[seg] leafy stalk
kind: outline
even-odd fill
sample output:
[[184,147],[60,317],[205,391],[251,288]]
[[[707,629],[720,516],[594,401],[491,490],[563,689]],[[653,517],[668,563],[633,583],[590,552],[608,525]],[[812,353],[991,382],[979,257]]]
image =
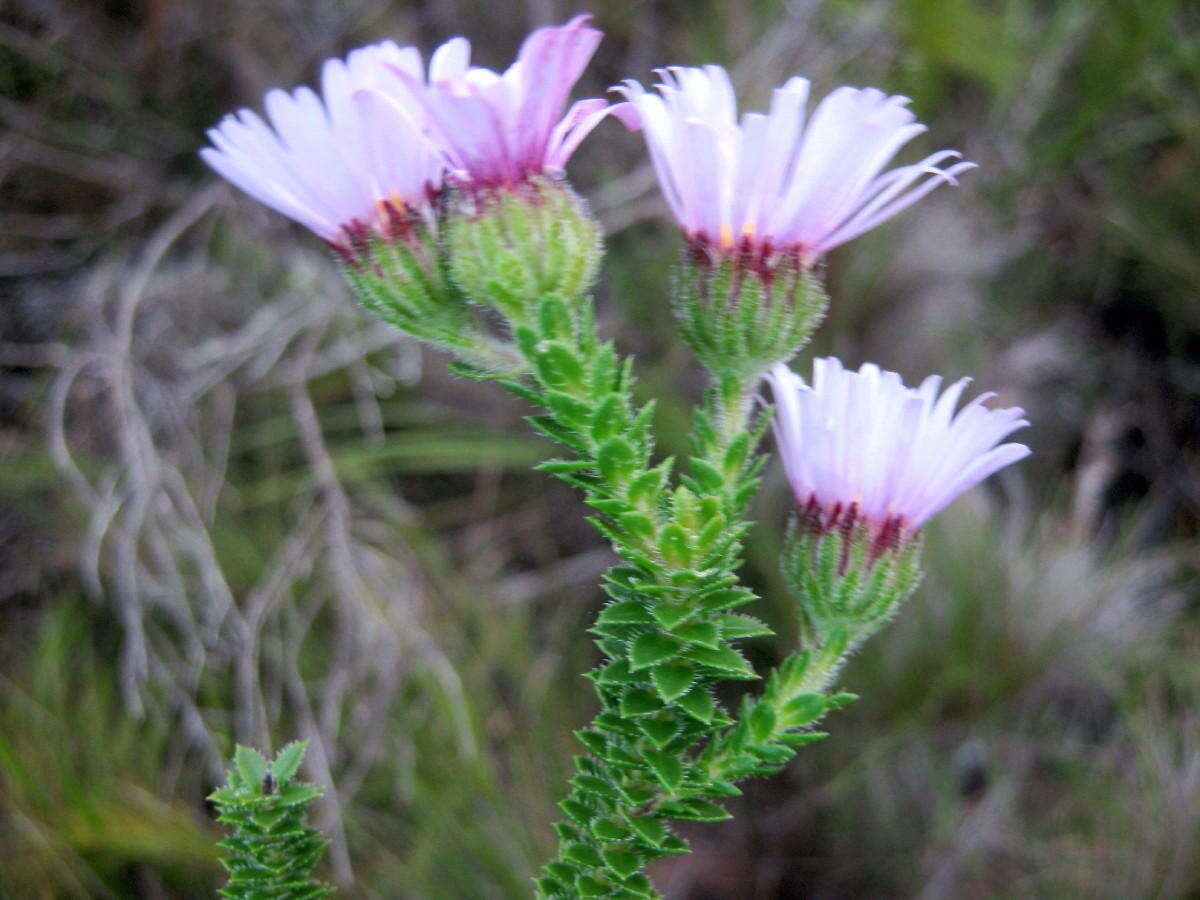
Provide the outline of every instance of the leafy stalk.
[[576,735],[589,754],[578,757],[568,796],[559,804],[566,818],[555,826],[560,839],[559,853],[536,882],[541,897],[657,897],[642,868],[654,859],[689,849],[669,828],[669,819],[721,820],[729,815],[712,800],[740,793],[729,777],[778,766],[795,746],[819,736],[800,731],[818,716],[796,716],[791,709],[774,718],[771,742],[741,740],[735,727],[723,745],[737,750],[737,765],[703,755],[715,734],[734,724],[714,699],[713,688],[720,681],[758,678],[735,645],[739,640],[771,633],[761,621],[732,611],[758,598],[737,583],[747,502],[756,490],[763,457],[754,455],[768,416],[752,417],[757,378],[733,376],[715,381],[695,416],[692,457],[678,487],[671,487],[672,460],[653,463],[652,403],[639,407],[633,399],[631,365],[595,334],[590,300],[549,295],[508,323],[531,372],[527,379],[504,381],[506,387],[545,411],[529,419],[537,430],[572,451],[568,457],[544,462],[540,468],[582,489],[587,503],[598,511],[591,523],[610,539],[624,562],[606,575],[603,587],[611,599],[592,628],[605,661],[590,675],[602,707],[596,718]]
[[599,512],[590,521],[611,540],[624,562],[606,575],[604,589],[611,599],[592,628],[606,661],[589,675],[602,705],[596,719],[576,735],[590,755],[578,757],[569,795],[560,805],[567,818],[556,826],[561,842],[558,859],[548,864],[537,888],[544,897],[652,897],[656,894],[641,870],[652,859],[688,849],[667,827],[668,818],[718,819],[726,814],[706,798],[735,792],[730,785],[715,785],[690,757],[706,738],[729,721],[713,698],[712,686],[721,680],[757,678],[733,642],[770,632],[760,621],[731,612],[756,597],[736,585],[746,502],[754,491],[760,462],[751,453],[763,426],[747,429],[751,384],[740,380],[716,387],[697,414],[692,460],[678,487],[671,487],[672,460],[653,463],[652,403],[639,407],[633,399],[631,366],[594,333],[590,300],[549,295],[537,304],[536,314],[509,323],[532,375],[505,385],[545,411],[529,420],[536,429],[572,450],[570,457],[546,462],[540,467],[582,489],[587,503]]
[[231,826],[234,832],[218,845],[227,854],[220,860],[230,875],[228,884],[218,892],[221,896],[237,900],[309,900],[328,896],[332,889],[311,877],[311,870],[322,855],[327,842],[305,822],[307,805],[321,793],[318,787],[293,780],[306,751],[306,742],[294,742],[285,746],[270,763],[254,749],[238,746],[227,784],[213,792],[209,798],[218,808],[218,822]]
[[[568,795],[560,802],[559,853],[536,880],[538,895],[546,900],[659,897],[642,869],[653,860],[689,850],[668,824],[673,819],[716,821],[730,817],[714,800],[739,794],[734,779],[776,770],[802,745],[824,736],[810,731],[817,718],[849,698],[823,694],[851,640],[792,657],[769,677],[761,699],[744,701],[737,719],[731,718],[713,695],[719,682],[759,679],[736,645],[740,640],[772,633],[761,621],[735,611],[758,598],[738,582],[748,502],[757,488],[764,457],[755,453],[770,413],[754,414],[759,374],[773,361],[790,356],[819,320],[826,300],[818,279],[805,269],[781,269],[773,275],[699,268],[677,285],[676,306],[687,338],[712,375],[712,383],[695,414],[687,469],[673,480],[674,460],[654,460],[653,403],[639,405],[634,398],[632,365],[597,335],[588,287],[598,264],[599,243],[595,224],[566,185],[543,180],[513,190],[465,194],[444,223],[443,246],[458,308],[472,303],[502,318],[519,362],[503,373],[471,352],[460,353],[455,370],[468,377],[495,381],[542,410],[527,421],[569,452],[538,467],[580,489],[595,513],[589,520],[611,543],[622,560],[602,580],[609,601],[591,629],[604,659],[588,676],[601,705],[593,721],[575,734],[588,753],[577,757]],[[349,279],[370,309],[389,304],[388,290],[365,289],[387,273],[361,268]],[[406,315],[389,318],[405,328]]]

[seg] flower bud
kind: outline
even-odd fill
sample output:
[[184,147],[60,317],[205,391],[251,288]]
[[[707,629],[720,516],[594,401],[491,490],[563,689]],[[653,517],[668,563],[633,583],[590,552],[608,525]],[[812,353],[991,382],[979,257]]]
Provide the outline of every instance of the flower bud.
[[354,230],[349,232],[349,249],[337,249],[344,275],[364,307],[385,321],[425,342],[446,350],[473,367],[494,372],[510,372],[520,365],[520,356],[507,345],[482,330],[473,311],[449,279],[445,259],[433,227],[422,216],[406,215],[392,210],[385,230]]
[[715,373],[731,373],[744,378],[755,378],[776,362],[787,361],[805,344],[823,316],[828,301],[819,276],[795,254],[781,254],[770,260],[749,250],[728,252],[699,242],[692,242],[676,270],[673,288],[673,304],[682,335],[706,368]]
[[564,182],[540,176],[518,183],[493,188],[463,187],[446,222],[446,246],[452,279],[470,300],[495,308],[515,323],[527,321],[535,314],[541,298],[554,294],[568,301],[583,296],[594,280],[601,253],[600,230],[583,202]]
[[861,520],[856,519],[852,508],[838,520],[824,523],[802,513],[793,523],[786,540],[782,558],[782,571],[797,602],[806,643],[821,648],[832,633],[843,631],[848,637],[848,647],[857,646],[887,623],[914,591],[920,580],[921,536],[905,536],[898,530],[884,538]]

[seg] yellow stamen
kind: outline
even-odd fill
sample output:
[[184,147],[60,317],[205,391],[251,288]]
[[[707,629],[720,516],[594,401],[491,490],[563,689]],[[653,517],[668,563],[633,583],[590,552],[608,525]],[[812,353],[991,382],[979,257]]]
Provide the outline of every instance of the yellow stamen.
[[[728,223],[723,223],[720,228],[719,237],[719,244],[722,250],[729,250],[734,246],[733,227]],[[744,239],[752,239],[756,232],[756,226],[752,223],[746,223],[742,226],[739,238]]]

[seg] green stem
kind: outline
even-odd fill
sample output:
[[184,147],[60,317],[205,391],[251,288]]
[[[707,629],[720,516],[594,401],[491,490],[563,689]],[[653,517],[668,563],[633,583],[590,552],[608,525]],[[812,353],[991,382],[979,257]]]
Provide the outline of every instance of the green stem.
[[830,706],[821,693],[840,664],[841,653],[794,656],[772,675],[761,698],[744,701],[738,719],[729,718],[712,694],[717,682],[758,678],[732,642],[771,632],[757,620],[730,611],[758,598],[738,583],[746,505],[756,489],[763,458],[755,453],[767,417],[753,421],[758,378],[736,374],[716,375],[693,423],[689,468],[676,487],[670,486],[670,461],[652,463],[651,406],[635,406],[630,367],[595,332],[590,299],[549,297],[508,321],[528,374],[502,383],[545,411],[530,420],[538,430],[570,449],[570,458],[550,461],[541,467],[582,489],[587,503],[601,513],[590,521],[611,541],[624,562],[606,575],[605,588],[612,600],[591,629],[606,660],[590,675],[602,708],[591,724],[576,734],[590,755],[578,757],[570,791],[560,805],[567,819],[556,824],[560,851],[536,882],[540,898],[653,898],[659,896],[641,870],[656,858],[689,851],[667,824],[672,818],[717,821],[729,815],[712,801],[738,793],[732,781],[777,770],[799,745],[821,737],[807,729]]
[[697,413],[690,473],[675,489],[669,485],[670,462],[652,463],[651,408],[633,404],[629,366],[595,335],[590,300],[549,297],[510,320],[513,337],[528,366],[528,378],[504,384],[546,411],[530,420],[538,430],[572,450],[571,458],[549,461],[543,468],[583,489],[586,501],[602,514],[591,521],[612,543],[625,562],[607,575],[605,588],[614,602],[603,611],[593,630],[607,661],[590,675],[600,700],[600,714],[578,737],[592,755],[578,758],[570,793],[560,805],[568,819],[557,825],[561,850],[537,884],[542,897],[657,897],[641,870],[653,858],[687,851],[687,845],[669,832],[664,820],[671,817],[714,818],[725,813],[702,798],[716,795],[703,770],[690,762],[718,729],[730,721],[713,700],[711,687],[720,680],[756,678],[751,668],[729,641],[768,632],[759,622],[727,611],[757,598],[737,584],[745,504],[758,482],[751,448],[758,435],[747,431],[756,381],[724,379]]
[[738,739],[741,732],[753,730],[753,722],[757,720],[767,723],[753,738],[757,743],[775,746],[791,755],[798,746],[792,737],[799,734],[806,740],[817,737],[820,732],[796,730],[812,725],[826,710],[835,708],[853,699],[852,695],[838,695],[831,699],[825,695],[847,658],[845,641],[836,639],[814,655],[806,651],[791,655],[769,678],[767,690],[758,698],[745,704],[737,722],[715,737],[701,758],[710,780],[721,781],[744,777],[738,758],[742,752]]

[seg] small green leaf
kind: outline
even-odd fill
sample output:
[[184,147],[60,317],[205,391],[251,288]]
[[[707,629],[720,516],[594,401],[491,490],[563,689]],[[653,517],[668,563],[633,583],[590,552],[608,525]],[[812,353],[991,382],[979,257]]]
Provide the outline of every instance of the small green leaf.
[[257,791],[260,787],[268,770],[268,763],[262,754],[252,748],[238,745],[235,750],[234,761],[240,776],[245,786]]
[[600,841],[621,841],[629,837],[630,833],[629,829],[609,818],[600,818],[592,823],[591,829],[594,836]]
[[651,613],[654,618],[663,628],[670,630],[695,615],[695,610],[685,607],[660,604],[651,608]]
[[711,592],[705,595],[699,602],[701,609],[708,611],[718,611],[732,608],[752,602],[757,599],[756,595],[747,590],[739,588],[728,588]]
[[625,889],[638,897],[645,898],[654,898],[658,896],[653,887],[650,881],[645,875],[638,873],[626,879],[622,885]]
[[720,630],[722,638],[730,640],[767,636],[774,634],[773,630],[764,623],[750,616],[740,615],[721,615],[714,620]]
[[630,718],[648,714],[662,708],[662,703],[657,696],[642,688],[631,688],[625,692],[620,703],[620,712],[623,717]]
[[665,701],[671,701],[683,694],[689,689],[695,677],[695,671],[692,666],[684,664],[663,664],[654,667],[651,673],[651,679],[660,697]]
[[644,603],[636,600],[629,600],[608,605],[601,612],[597,619],[597,624],[641,624],[650,623],[654,621]]
[[619,394],[611,393],[597,404],[591,418],[591,426],[594,440],[602,442],[617,434],[621,433],[627,426],[627,420],[623,399]]
[[603,868],[603,861],[598,851],[592,846],[585,843],[577,842],[567,844],[563,849],[562,854],[563,858],[581,865],[593,868]]
[[676,700],[676,704],[691,716],[705,723],[711,722],[716,710],[715,702],[709,692],[702,686],[698,685]]
[[550,416],[544,415],[540,416],[530,416],[525,419],[539,433],[550,439],[583,453],[587,449],[585,444],[576,431],[564,426]]
[[579,896],[584,898],[597,897],[597,898],[609,896],[611,892],[609,887],[589,875],[584,874],[577,877],[574,885]]
[[673,522],[663,527],[659,535],[659,548],[664,558],[668,563],[677,567],[686,567],[691,561],[692,555],[690,543],[687,533],[678,525]]
[[662,490],[667,478],[668,464],[662,464],[637,476],[630,484],[627,491],[627,496],[630,501],[636,504],[644,500],[650,500],[657,496]]
[[675,737],[679,730],[675,721],[669,719],[643,718],[638,722],[638,726],[657,748],[662,748]]
[[820,741],[829,736],[827,732],[800,732],[798,733],[790,733],[778,736],[778,740],[790,746],[795,748]]
[[633,511],[622,513],[616,517],[618,524],[633,536],[645,539],[653,537],[655,527],[653,521],[645,514]]
[[552,294],[541,299],[538,308],[539,323],[542,331],[547,337],[568,337],[571,329],[571,318],[567,307],[562,298],[556,295]]
[[789,761],[795,753],[792,749],[776,744],[755,744],[747,749],[766,763],[770,765],[781,766]]
[[[562,822],[557,822],[552,826],[561,841],[565,842],[581,840],[581,832],[572,825]],[[555,874],[556,867],[565,864],[555,862],[547,864],[546,868],[551,874]]]
[[628,476],[635,466],[636,462],[633,447],[626,440],[620,437],[614,437],[603,444],[597,454],[597,467],[601,475],[610,483],[618,483]]
[[663,804],[659,809],[663,814],[671,817],[708,822],[724,821],[732,817],[725,809],[700,797],[686,800],[676,801]]
[[690,848],[686,842],[674,835],[669,835],[662,841],[661,848],[663,852],[673,855],[682,855],[690,852]]
[[575,473],[592,467],[592,463],[588,460],[577,460],[551,459],[538,464],[533,468],[538,471],[554,475]]
[[844,692],[825,697],[825,705],[827,710],[835,710],[840,709],[859,699],[859,695],[853,693]]
[[674,636],[688,643],[695,644],[714,649],[721,648],[720,639],[717,626],[709,622],[698,621],[685,624],[671,631]]
[[744,465],[750,449],[750,436],[748,432],[742,432],[731,441],[725,454],[724,465],[725,471],[728,477],[736,476],[741,470]]
[[594,813],[585,805],[568,798],[563,800],[558,803],[559,808],[573,821],[582,826],[587,826],[594,816]]
[[702,528],[697,538],[697,543],[699,547],[706,550],[716,543],[717,538],[728,532],[725,516],[720,515],[716,515]]
[[630,650],[629,658],[631,671],[637,671],[643,669],[673,657],[682,648],[679,642],[661,633],[651,632],[640,636],[635,640]]
[[662,821],[656,818],[638,817],[630,820],[634,828],[643,839],[657,847],[668,834],[666,827]]
[[657,789],[649,785],[631,785],[626,788],[626,794],[630,804],[636,807],[650,802],[657,797]]
[[740,796],[744,793],[740,789],[730,782],[721,780],[713,780],[707,786],[706,791],[710,796],[719,797],[733,797]]
[[645,755],[646,760],[662,785],[673,792],[679,785],[683,776],[682,764],[677,755],[658,751],[648,751]]
[[693,477],[703,490],[707,492],[715,492],[720,490],[725,482],[721,473],[706,461],[697,457],[690,460],[691,473]]
[[295,775],[305,755],[308,741],[293,741],[284,746],[278,753],[271,765],[271,772],[279,786],[286,786]]
[[589,405],[563,392],[551,389],[547,389],[543,395],[543,402],[561,422],[574,430],[582,431],[590,425],[591,409]]
[[588,751],[598,756],[603,757],[607,750],[607,740],[604,735],[599,732],[591,730],[577,730],[573,733],[577,739]]
[[825,711],[826,701],[822,695],[817,693],[805,693],[791,699],[781,707],[780,715],[786,727],[791,728],[811,723],[820,717]]
[[749,716],[749,727],[751,739],[756,742],[765,741],[771,736],[775,728],[776,718],[774,710],[767,703],[757,703]]
[[576,385],[582,384],[583,378],[583,368],[580,362],[567,346],[559,342],[543,342],[543,352],[552,362],[555,373],[562,378]]
[[687,659],[700,664],[723,671],[728,677],[748,680],[757,679],[757,675],[747,661],[735,649],[728,647],[723,647],[716,649],[700,646],[691,646],[681,655]]
[[563,862],[559,859],[554,859],[551,863],[546,863],[546,872],[561,881],[570,882],[575,881],[576,866]]
[[639,679],[630,672],[628,659],[619,659],[600,670],[595,679],[597,683],[606,684],[626,684]]
[[630,508],[628,503],[620,499],[591,496],[586,500],[588,504],[609,516],[615,517],[627,512]]
[[640,861],[636,854],[627,849],[605,850],[602,855],[605,865],[619,877],[623,879],[635,873],[640,866]]
[[591,775],[580,774],[571,779],[571,784],[583,793],[592,795],[615,801],[619,799],[620,795],[617,789],[602,778]]
[[281,788],[276,796],[281,804],[293,806],[306,804],[321,795],[321,789],[314,785],[293,782]]
[[780,681],[786,694],[791,694],[798,688],[808,670],[811,658],[811,654],[807,651],[800,651],[789,656],[781,663],[777,670]]

